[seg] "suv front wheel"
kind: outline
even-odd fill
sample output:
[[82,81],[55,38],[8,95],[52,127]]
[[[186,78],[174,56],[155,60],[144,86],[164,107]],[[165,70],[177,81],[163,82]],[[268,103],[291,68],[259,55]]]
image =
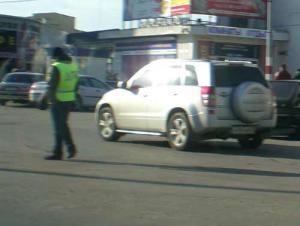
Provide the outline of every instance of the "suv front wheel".
[[191,131],[190,126],[188,120],[186,116],[183,112],[178,112],[173,114],[172,114],[168,121],[167,126],[167,135],[168,141],[171,147],[176,149],[179,150],[186,150],[190,147],[191,143]]
[[120,134],[116,131],[116,127],[115,120],[113,114],[113,113],[110,107],[105,107],[100,109],[98,117],[98,130],[100,135],[104,140],[109,141],[113,141],[117,140],[120,136]]
[[238,140],[241,147],[245,149],[250,149],[254,150],[258,148],[258,147],[262,145],[264,139],[259,135],[257,133],[256,135],[250,136],[246,136],[242,138],[239,138]]

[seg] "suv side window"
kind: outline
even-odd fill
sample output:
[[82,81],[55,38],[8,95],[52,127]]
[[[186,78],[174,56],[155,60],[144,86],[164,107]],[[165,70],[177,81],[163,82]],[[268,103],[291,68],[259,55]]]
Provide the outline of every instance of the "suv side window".
[[215,81],[217,86],[224,87],[235,87],[242,83],[246,81],[250,81],[259,83],[265,86],[265,87],[269,87],[263,75],[258,68],[240,65],[217,65],[214,67]]
[[148,87],[152,86],[152,82],[151,77],[155,76],[155,72],[153,70],[149,69],[150,70],[147,70],[140,76],[132,82],[131,88],[135,87],[142,88]]
[[186,65],[184,71],[184,83],[182,83],[186,86],[198,86],[198,81],[196,71],[194,66],[190,65]]
[[181,66],[175,65],[169,65],[159,69],[159,73],[156,75],[155,80],[156,80],[155,82],[157,86],[175,86],[180,85],[180,74]]

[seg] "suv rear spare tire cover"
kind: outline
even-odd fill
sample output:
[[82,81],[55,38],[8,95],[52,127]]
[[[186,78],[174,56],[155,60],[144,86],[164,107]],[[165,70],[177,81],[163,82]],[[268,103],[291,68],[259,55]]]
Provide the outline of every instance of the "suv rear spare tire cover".
[[254,123],[265,119],[271,115],[272,108],[271,103],[272,105],[272,98],[271,91],[264,86],[256,82],[245,82],[237,86],[233,93],[232,100],[232,104],[231,102],[233,112],[240,121],[247,123]]

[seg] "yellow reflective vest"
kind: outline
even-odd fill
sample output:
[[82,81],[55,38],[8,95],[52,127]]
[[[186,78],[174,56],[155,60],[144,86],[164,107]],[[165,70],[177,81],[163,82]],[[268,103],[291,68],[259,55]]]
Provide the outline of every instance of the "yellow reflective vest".
[[58,69],[59,73],[59,81],[58,86],[56,92],[56,99],[59,101],[64,102],[75,101],[76,97],[76,87],[79,79],[78,74],[78,69],[77,65],[70,63],[66,63],[56,62],[51,65],[54,66]]

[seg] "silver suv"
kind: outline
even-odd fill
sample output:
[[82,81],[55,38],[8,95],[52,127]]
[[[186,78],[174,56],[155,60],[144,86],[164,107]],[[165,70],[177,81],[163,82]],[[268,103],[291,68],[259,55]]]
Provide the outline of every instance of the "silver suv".
[[166,136],[171,147],[181,150],[187,149],[194,140],[237,138],[242,148],[255,149],[260,146],[265,138],[269,136],[270,130],[276,125],[276,108],[274,98],[267,82],[257,66],[247,62],[217,62],[194,60],[163,59],[152,62],[141,69],[126,82],[118,84],[119,88],[106,93],[98,103],[96,109],[96,121],[100,135],[104,140],[111,141],[116,140],[125,133]]

